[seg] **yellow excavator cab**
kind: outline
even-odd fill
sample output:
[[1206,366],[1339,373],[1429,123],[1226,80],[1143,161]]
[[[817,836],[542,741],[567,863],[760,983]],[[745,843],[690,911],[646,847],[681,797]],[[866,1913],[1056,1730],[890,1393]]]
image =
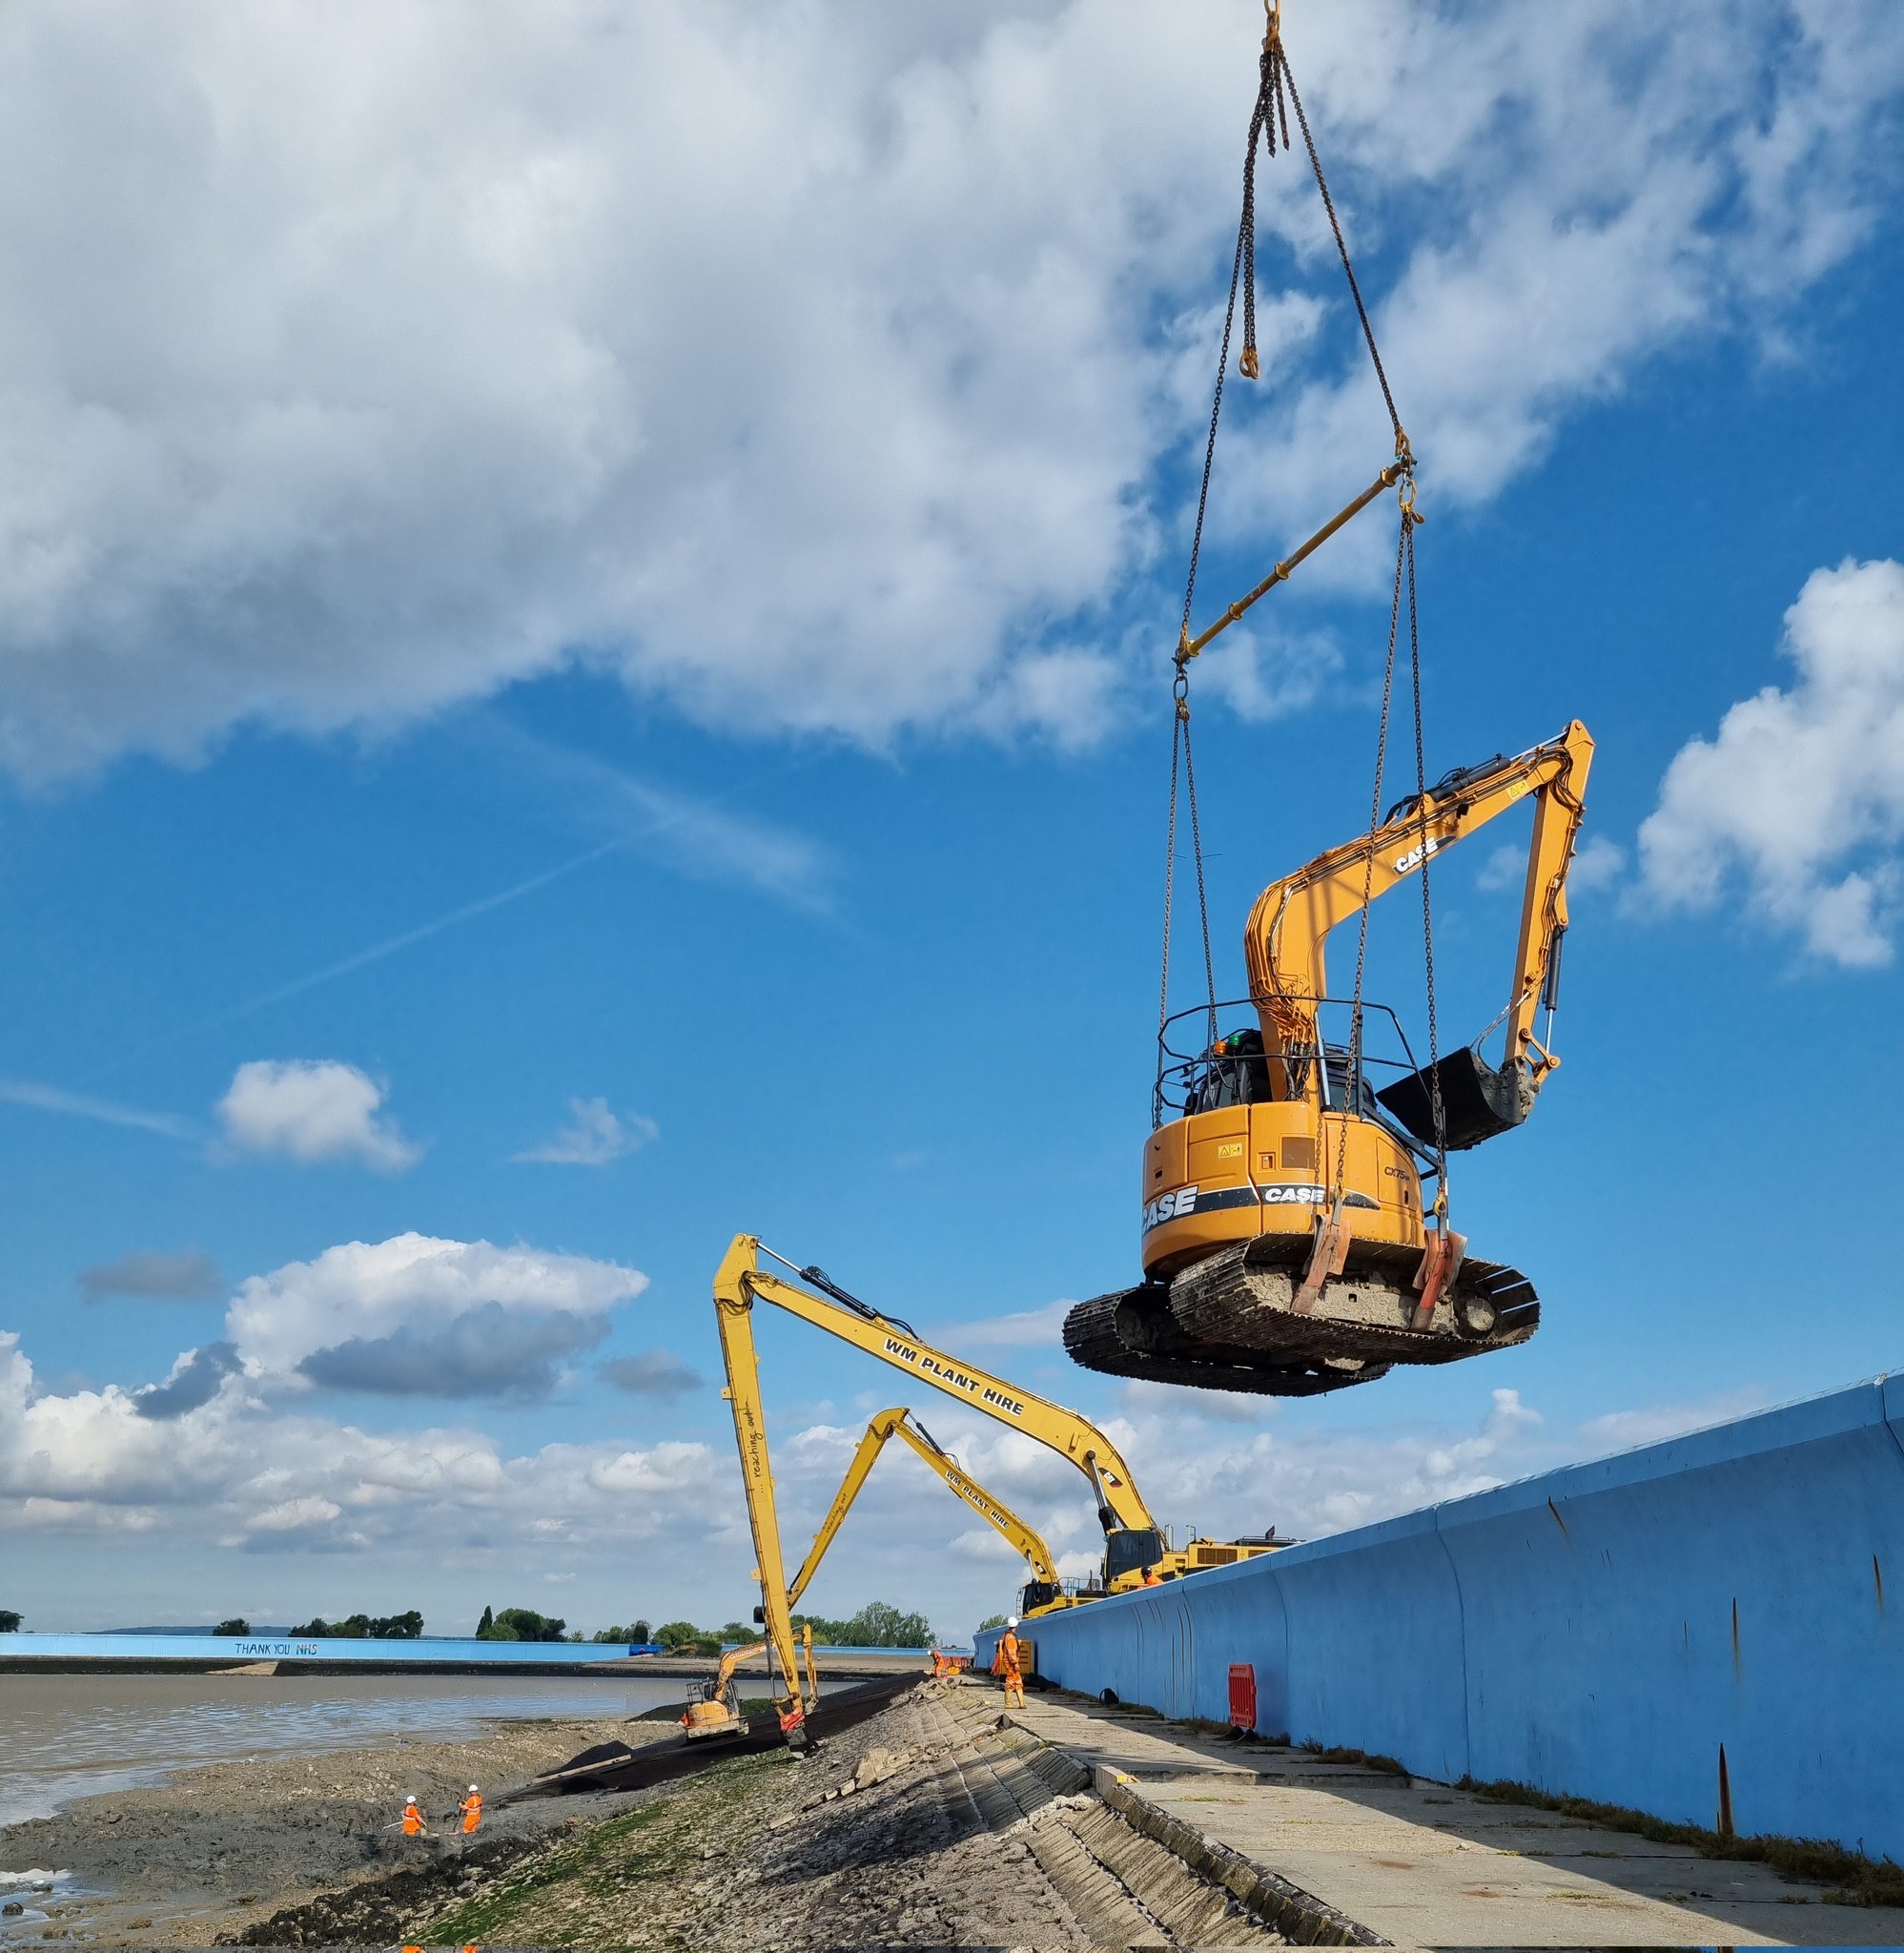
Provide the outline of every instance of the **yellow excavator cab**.
[[723,1656],[715,1678],[691,1684],[687,1707],[681,1720],[688,1740],[747,1734],[748,1723],[741,1712],[735,1670],[744,1662],[766,1652],[764,1640],[728,1651]]

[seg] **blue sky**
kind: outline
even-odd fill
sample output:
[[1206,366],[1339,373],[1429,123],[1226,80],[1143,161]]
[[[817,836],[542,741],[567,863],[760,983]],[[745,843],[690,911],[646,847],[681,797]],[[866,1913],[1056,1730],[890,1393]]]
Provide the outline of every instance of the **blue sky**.
[[[1053,1305],[1132,1280],[1155,1014],[1173,623],[1254,72],[1255,10],[994,5],[954,24],[816,10],[744,31],[664,8],[604,38],[581,9],[492,22],[494,46],[429,11],[412,31],[93,10],[13,21],[13,179],[59,187],[1,200],[0,754],[5,760],[0,1159],[2,1602],[43,1628],[418,1606],[444,1632],[511,1602],[583,1623],[745,1613],[748,1558],[706,1290],[727,1236],[742,1227],[1116,1429],[1161,1518],[1209,1529],[1325,1530],[1883,1369],[1898,1357],[1881,1175],[1899,1079],[1893,951],[1904,812],[1904,574],[1893,488],[1903,245],[1890,216],[1904,30],[1887,8],[1704,5],[1672,31],[1607,0],[1567,26],[1513,0],[1427,14],[1371,0],[1288,27],[1422,464],[1421,564],[1431,771],[1588,722],[1599,742],[1553,1080],[1526,1129],[1460,1162],[1455,1197],[1476,1251],[1527,1269],[1546,1313],[1526,1348],[1298,1407],[1125,1388],[1068,1366]],[[1220,984],[1241,990],[1240,926],[1255,891],[1365,818],[1391,529],[1378,511],[1200,663],[1195,699]],[[1280,158],[1266,171],[1262,386],[1225,421],[1203,615],[1372,475],[1388,446],[1301,182]],[[836,1612],[880,1594],[959,1630],[1004,1601],[1013,1566],[911,1461],[892,1458],[811,1598]],[[765,1323],[788,1533],[803,1542],[870,1411],[909,1398],[896,1374]],[[1503,1001],[1514,911],[1488,835],[1437,867],[1444,1018],[1471,1036]],[[923,1418],[1081,1568],[1094,1533],[1081,1481],[952,1409]],[[1374,991],[1421,1022],[1405,905],[1378,918]],[[248,108],[261,78],[296,74],[281,116]],[[709,106],[706,139],[676,119],[689,84]]]

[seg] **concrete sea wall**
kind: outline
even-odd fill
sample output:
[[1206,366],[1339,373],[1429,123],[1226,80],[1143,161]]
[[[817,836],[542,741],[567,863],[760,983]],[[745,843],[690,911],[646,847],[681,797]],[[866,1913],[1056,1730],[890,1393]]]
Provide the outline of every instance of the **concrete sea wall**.
[[[1255,1665],[1259,1731],[1392,1756],[1428,1778],[1511,1779],[1710,1826],[1716,1819],[1722,1744],[1737,1829],[1827,1839],[1904,1860],[1904,1375],[1867,1383],[1594,1463],[1579,1465],[1239,1565],[1028,1622],[1039,1673],[1058,1684],[1181,1715],[1226,1720],[1229,1664]],[[979,1636],[980,1664],[991,1661],[996,1633]]]
[[72,1634],[15,1633],[0,1634],[0,1663],[58,1664],[63,1667],[133,1663],[141,1666],[231,1664],[279,1661],[388,1668],[481,1667],[516,1670],[571,1668],[660,1652],[658,1644],[533,1642],[435,1638],[366,1639],[269,1635],[235,1637],[104,1633]]
[[[576,1672],[641,1657],[655,1658],[655,1665],[642,1672],[672,1676],[705,1672],[713,1664],[706,1657],[675,1656],[657,1643],[508,1642],[461,1638],[357,1639],[263,1634],[234,1638],[208,1635],[109,1633],[70,1634],[17,1633],[0,1634],[0,1671],[35,1668],[78,1671],[93,1668],[191,1669],[275,1662],[290,1669],[538,1673]],[[823,1675],[835,1662],[848,1668],[926,1666],[931,1650],[816,1644],[813,1656]],[[759,1660],[740,1670],[744,1675],[759,1672]]]

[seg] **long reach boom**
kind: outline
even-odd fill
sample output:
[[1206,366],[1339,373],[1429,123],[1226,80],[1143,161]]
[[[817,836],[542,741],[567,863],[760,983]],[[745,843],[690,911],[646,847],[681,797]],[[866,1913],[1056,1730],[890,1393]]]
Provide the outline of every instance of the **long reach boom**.
[[968,1506],[990,1525],[1031,1565],[1032,1576],[1022,1593],[1018,1611],[1025,1614],[1060,1599],[1063,1591],[1053,1557],[1042,1536],[975,1480],[958,1463],[904,1407],[881,1410],[870,1420],[806,1559],[788,1586],[788,1601],[796,1603],[811,1581],[889,1440],[897,1436]]
[[[759,1413],[758,1363],[751,1331],[751,1308],[756,1300],[768,1303],[1044,1445],[1068,1460],[1092,1482],[1107,1544],[1107,1580],[1140,1571],[1163,1557],[1163,1539],[1120,1454],[1105,1434],[1082,1416],[932,1347],[898,1319],[889,1317],[831,1283],[816,1268],[800,1269],[803,1279],[825,1290],[821,1296],[759,1266],[762,1247],[757,1236],[736,1235],[717,1272],[714,1292],[724,1347],[745,1351],[750,1421]],[[770,1493],[764,1429],[743,1430],[743,1403],[737,1393],[734,1408],[744,1467],[751,1484],[764,1481]],[[777,1525],[772,1537],[773,1572],[781,1578]],[[747,1468],[750,1448],[760,1460],[756,1471]]]
[[[783,1618],[788,1607],[760,1409],[758,1368],[751,1326],[752,1305],[764,1301],[1047,1447],[1077,1469],[1092,1483],[1105,1537],[1104,1584],[1113,1592],[1271,1551],[1269,1541],[1193,1541],[1185,1549],[1171,1550],[1136,1488],[1129,1468],[1106,1433],[1080,1415],[975,1366],[960,1361],[924,1342],[904,1321],[884,1314],[830,1281],[815,1266],[797,1271],[819,1294],[759,1266],[763,1253],[780,1261],[752,1235],[739,1234],[732,1241],[716,1276],[714,1291],[751,1512],[764,1508],[771,1535],[769,1555],[757,1515],[754,1529],[764,1590],[769,1577],[778,1588]],[[771,1636],[774,1603],[765,1606]]]

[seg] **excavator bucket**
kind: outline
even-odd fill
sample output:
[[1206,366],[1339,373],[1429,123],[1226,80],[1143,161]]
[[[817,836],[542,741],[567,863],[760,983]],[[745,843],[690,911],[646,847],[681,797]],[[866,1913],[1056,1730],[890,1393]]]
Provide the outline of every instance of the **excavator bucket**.
[[1491,1067],[1473,1047],[1464,1047],[1441,1059],[1435,1065],[1412,1072],[1376,1094],[1378,1100],[1419,1141],[1432,1147],[1436,1141],[1432,1080],[1439,1082],[1446,1150],[1466,1150],[1524,1123],[1533,1103],[1536,1090],[1523,1066]]

